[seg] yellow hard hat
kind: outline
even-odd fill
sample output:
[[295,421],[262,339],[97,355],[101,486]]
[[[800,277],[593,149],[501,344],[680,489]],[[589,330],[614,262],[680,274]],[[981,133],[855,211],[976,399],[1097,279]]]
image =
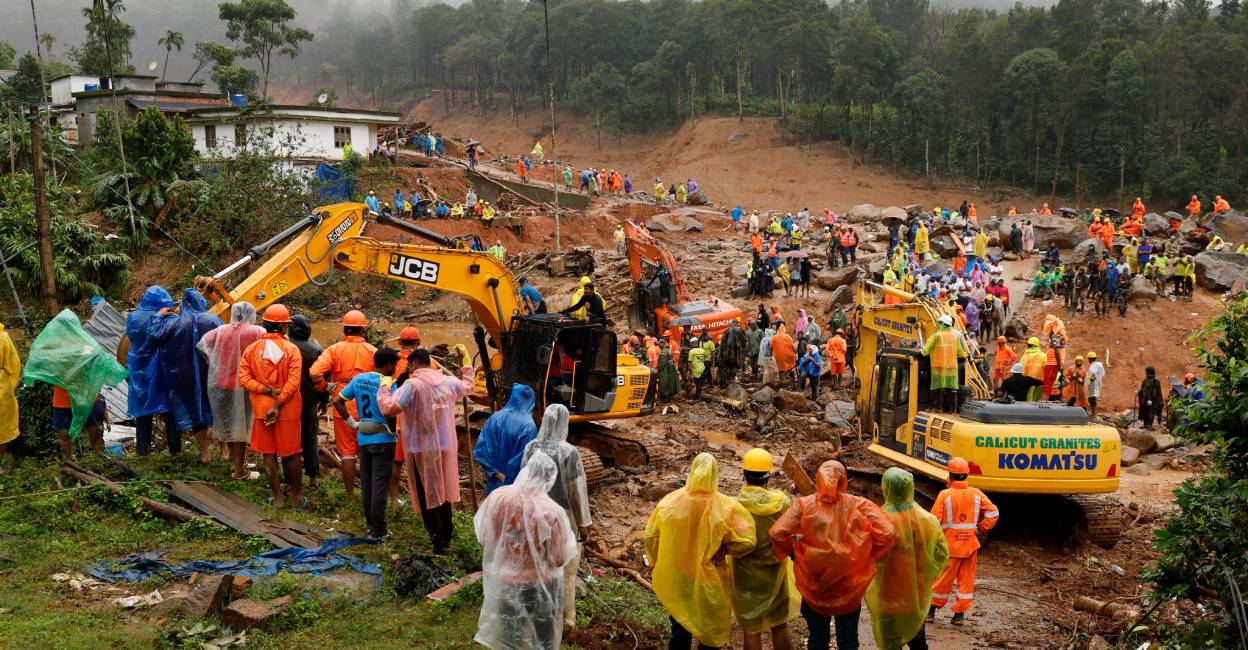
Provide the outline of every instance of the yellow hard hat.
[[1097,358],[1097,356],[1096,352],[1092,351],[1091,351],[1086,354],[1087,359],[1092,360]]
[[771,472],[774,466],[772,456],[765,449],[757,448],[753,448],[748,451],[743,458],[742,469],[746,471],[759,472]]
[[1036,337],[1030,337],[1028,340],[1028,345],[1031,346],[1039,346],[1040,344],[1040,340]]

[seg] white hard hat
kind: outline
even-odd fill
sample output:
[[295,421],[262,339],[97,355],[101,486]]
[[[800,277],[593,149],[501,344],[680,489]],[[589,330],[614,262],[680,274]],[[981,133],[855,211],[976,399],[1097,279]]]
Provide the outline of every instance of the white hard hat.
[[953,320],[951,316],[946,314],[940,316],[939,321],[940,324],[946,326],[953,326]]
[[1018,374],[1022,374],[1024,371],[1024,367],[1022,363],[1015,363],[1011,369],[1011,373]]

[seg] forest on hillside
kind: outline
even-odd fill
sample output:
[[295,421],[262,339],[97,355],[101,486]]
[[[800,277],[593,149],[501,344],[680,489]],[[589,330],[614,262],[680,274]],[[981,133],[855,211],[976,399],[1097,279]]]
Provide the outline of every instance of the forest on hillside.
[[[583,115],[605,134],[623,136],[707,115],[776,116],[798,140],[843,142],[854,156],[930,176],[1008,182],[1042,195],[1107,196],[1140,194],[1164,206],[1186,204],[1190,194],[1243,196],[1248,185],[1248,14],[1237,0],[1224,0],[1216,7],[1204,0],[1061,0],[1051,7],[1017,6],[1005,12],[936,8],[924,0],[857,0],[832,6],[823,0],[550,0],[548,9],[554,88],[560,107]],[[544,8],[541,2],[473,0],[456,7],[436,3],[386,17],[344,17],[298,61],[305,75],[350,95],[373,95],[382,103],[396,97],[446,89],[477,111],[504,115],[539,108],[546,91]]]

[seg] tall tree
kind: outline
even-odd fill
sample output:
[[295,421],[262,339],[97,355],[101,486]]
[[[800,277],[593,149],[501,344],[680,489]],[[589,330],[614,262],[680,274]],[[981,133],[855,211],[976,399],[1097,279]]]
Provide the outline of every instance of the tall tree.
[[0,39],[0,69],[11,69],[14,60],[16,56],[16,51],[14,47],[6,41]]
[[262,94],[267,97],[267,91],[272,62],[275,54],[293,58],[299,54],[301,43],[313,40],[313,34],[306,29],[290,26],[291,21],[297,16],[296,11],[283,0],[242,0],[238,3],[224,2],[218,6],[220,19],[227,22],[227,38],[242,45],[238,50],[242,56],[258,59],[262,78]]
[[44,92],[40,67],[34,53],[28,52],[19,60],[16,73],[0,86],[0,102],[5,104],[16,113],[23,114],[28,104],[44,101]]
[[119,17],[126,10],[122,0],[93,0],[92,6],[83,9],[82,14],[88,20],[85,26],[86,38],[82,46],[71,49],[70,57],[77,65],[82,74],[105,76],[118,73],[125,74],[134,73],[134,68],[129,63],[131,56],[131,42],[135,34],[134,28]]
[[233,64],[236,54],[232,47],[210,40],[204,40],[196,43],[193,56],[197,64],[195,68],[188,77],[187,82],[191,82],[205,67],[229,66]]
[[159,38],[157,44],[166,48],[166,56],[162,70],[161,81],[165,80],[167,76],[167,67],[170,54],[174,49],[181,52],[184,42],[184,37],[181,32],[172,30],[167,30],[163,36]]

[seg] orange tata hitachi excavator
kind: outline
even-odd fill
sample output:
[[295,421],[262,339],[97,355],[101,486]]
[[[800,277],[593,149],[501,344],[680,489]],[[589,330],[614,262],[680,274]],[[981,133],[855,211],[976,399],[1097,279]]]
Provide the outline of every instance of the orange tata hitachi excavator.
[[716,342],[734,320],[740,320],[743,328],[745,324],[742,310],[717,298],[709,297],[705,300],[691,300],[674,256],[643,226],[628,220],[624,225],[630,274],[635,287],[628,311],[630,327],[659,335],[665,334],[673,327],[682,327],[686,333],[701,333],[705,328]]
[[[196,278],[196,285],[210,301],[212,313],[228,320],[231,303],[248,300],[259,312],[305,284],[323,285],[334,271],[366,274],[456,293],[468,303],[478,324],[473,334],[483,362],[477,370],[478,394],[473,398],[499,408],[515,383],[530,385],[538,397],[537,414],[553,401],[567,406],[573,422],[625,418],[652,412],[657,388],[653,371],[630,355],[617,355],[616,335],[601,324],[572,319],[560,314],[523,314],[513,273],[493,254],[483,250],[477,237],[451,238],[385,214],[372,213],[363,203],[341,203],[320,207],[213,276]],[[362,236],[366,225],[372,221],[430,241],[433,245],[384,242]],[[230,290],[222,282],[228,275],[268,256],[259,266]]]

